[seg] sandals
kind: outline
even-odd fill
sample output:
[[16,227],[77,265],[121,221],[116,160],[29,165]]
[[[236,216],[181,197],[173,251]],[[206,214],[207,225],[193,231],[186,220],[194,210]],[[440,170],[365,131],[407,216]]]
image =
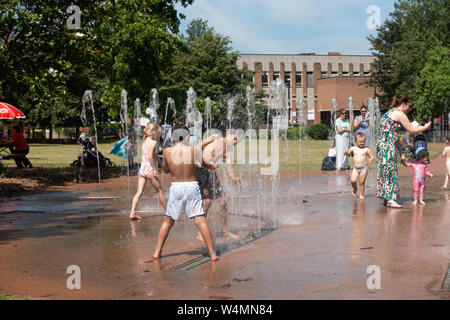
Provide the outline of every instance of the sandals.
[[388,200],[390,201],[387,201],[385,205],[388,207],[395,208],[402,208],[402,205],[398,204],[397,202],[393,200]]

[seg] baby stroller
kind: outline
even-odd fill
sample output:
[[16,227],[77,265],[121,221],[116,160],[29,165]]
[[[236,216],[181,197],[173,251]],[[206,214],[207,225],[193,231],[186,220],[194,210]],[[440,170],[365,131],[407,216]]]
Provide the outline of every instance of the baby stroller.
[[[97,158],[97,151],[95,146],[84,136],[80,136],[76,142],[83,147],[82,153],[78,158],[78,159],[72,162],[71,166],[82,167],[98,167]],[[109,158],[105,157],[98,151],[98,158],[101,168],[115,167],[115,165]]]

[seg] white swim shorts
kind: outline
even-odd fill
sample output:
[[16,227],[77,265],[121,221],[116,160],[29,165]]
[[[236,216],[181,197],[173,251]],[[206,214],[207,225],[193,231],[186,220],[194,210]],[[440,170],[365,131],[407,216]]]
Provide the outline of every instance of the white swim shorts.
[[199,186],[197,181],[191,181],[189,182],[172,182],[168,199],[167,204],[166,215],[170,217],[174,220],[178,220],[184,209],[188,218],[193,218],[196,216],[204,215],[205,213],[203,209],[202,199]]

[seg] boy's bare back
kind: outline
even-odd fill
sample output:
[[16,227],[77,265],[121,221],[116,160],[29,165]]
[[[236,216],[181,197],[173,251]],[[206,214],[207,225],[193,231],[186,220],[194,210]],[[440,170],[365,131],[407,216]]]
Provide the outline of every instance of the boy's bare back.
[[180,142],[171,147],[164,149],[164,171],[169,172],[171,175],[173,182],[183,182],[196,181],[194,173],[194,147],[185,145]]
[[[189,136],[187,135],[180,141],[174,141],[174,146],[164,149],[164,162],[163,167],[165,172],[169,172],[172,177],[172,182],[184,182],[197,181],[194,173],[195,171],[195,165],[199,165],[209,169],[214,169],[211,165],[205,163],[202,154],[203,148],[214,142],[217,136],[214,135],[197,144],[195,147],[188,145],[189,141]],[[198,158],[200,162],[202,163],[195,163]]]

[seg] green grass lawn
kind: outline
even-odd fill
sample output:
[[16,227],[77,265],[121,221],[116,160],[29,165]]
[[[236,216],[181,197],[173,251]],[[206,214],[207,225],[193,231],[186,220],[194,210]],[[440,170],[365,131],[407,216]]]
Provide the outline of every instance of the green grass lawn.
[[[330,147],[330,142],[326,140],[305,140],[301,141],[297,140],[287,140],[280,139],[279,152],[280,170],[297,171],[299,170],[301,160],[301,167],[302,171],[320,171],[323,158],[327,155]],[[269,146],[268,151],[272,150]]]
[[[61,167],[68,167],[73,161],[77,159],[82,150],[81,146],[77,144],[32,144],[30,146],[30,151],[27,156],[30,160],[33,166],[39,166],[60,168]],[[126,160],[117,156],[109,154],[114,142],[109,143],[99,143],[99,151],[106,157],[110,158],[117,165],[126,164]],[[2,160],[3,165],[15,165],[14,160]]]
[[0,300],[25,300],[27,299],[23,299],[11,296],[12,295],[4,294],[0,294]]
[[[280,139],[279,150],[279,156],[280,170],[285,171],[298,171],[300,166],[300,160],[301,162],[301,171],[321,171],[322,161],[328,153],[330,146],[330,142],[327,140],[302,140],[301,145],[299,140],[287,140]],[[441,148],[429,147],[429,151],[431,159],[443,152]],[[353,162],[353,157],[349,157],[349,165],[352,166]],[[270,156],[271,147],[269,141],[268,146],[268,153]],[[375,167],[377,162],[374,162],[371,166]],[[301,153],[299,152],[301,147]],[[375,158],[376,154],[374,154]]]
[[[300,164],[302,160],[302,171],[320,171],[323,158],[327,155],[330,145],[329,141],[321,140],[302,140],[301,145],[299,140],[287,140],[280,139],[279,152],[280,170],[298,171]],[[30,144],[30,151],[28,157],[34,166],[40,166],[52,168],[62,168],[67,167],[76,159],[82,150],[81,146],[73,144]],[[126,165],[126,160],[109,153],[114,143],[99,143],[99,150],[102,154],[110,159],[119,166]],[[443,149],[429,146],[430,157],[432,158],[439,154]],[[2,165],[15,165],[14,160],[2,160]],[[268,154],[270,155],[271,146],[269,140],[268,147]],[[350,166],[354,158],[350,157]],[[303,153],[300,157],[300,147]]]

